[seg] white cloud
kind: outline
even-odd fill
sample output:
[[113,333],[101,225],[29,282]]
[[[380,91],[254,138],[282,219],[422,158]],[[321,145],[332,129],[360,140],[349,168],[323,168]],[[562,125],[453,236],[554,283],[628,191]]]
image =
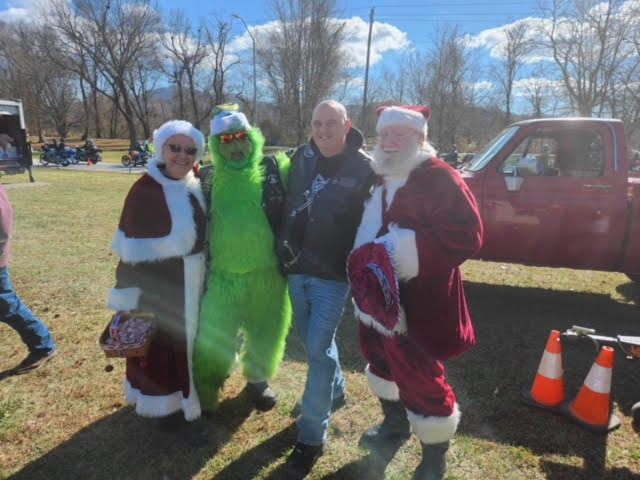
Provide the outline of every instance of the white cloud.
[[[413,47],[406,33],[391,24],[379,22],[374,22],[372,32],[372,38],[370,56],[370,65],[374,65],[382,60],[385,53],[395,51],[405,51]],[[356,68],[364,67],[366,63],[366,58],[369,24],[359,17],[353,17],[349,19],[334,19],[334,22],[343,22],[345,26],[345,50],[349,56],[349,67]],[[272,21],[262,25],[249,26],[249,30],[259,44],[260,40],[279,28],[279,21]],[[250,35],[245,31],[242,35],[235,37],[229,44],[228,50],[235,53],[252,49],[252,41]]]
[[551,55],[540,46],[540,31],[546,24],[548,20],[539,18],[527,17],[502,26],[485,30],[476,35],[469,35],[465,36],[465,40],[467,47],[472,49],[481,48],[488,49],[492,59],[502,59],[505,45],[507,41],[507,37],[506,33],[508,29],[523,24],[527,26],[526,40],[531,40],[535,47],[524,60],[525,63],[537,63],[541,61],[548,61],[552,60]]
[[16,22],[26,20],[29,18],[29,13],[34,9],[29,8],[34,2],[27,0],[8,1],[7,9],[3,10],[0,10],[0,19],[1,19],[7,22]]
[[[406,51],[413,47],[408,38],[407,33],[388,23],[374,22],[372,30],[372,37],[370,55],[370,65],[374,65],[382,60],[385,53],[395,51]],[[350,66],[356,68],[365,66],[368,40],[369,24],[359,17],[353,17],[350,19],[340,20],[346,23],[345,28],[346,37],[345,40],[345,50],[350,53]]]
[[494,87],[494,83],[490,81],[478,81],[473,84],[472,87],[475,92],[482,93],[486,93],[492,91]]
[[529,92],[538,89],[542,89],[543,93],[546,94],[554,92],[561,92],[564,88],[564,82],[542,77],[530,77],[525,79],[515,80],[513,87],[513,93],[517,96],[524,96],[529,95]]
[[50,9],[48,2],[43,0],[9,0],[5,10],[0,10],[0,19],[10,23],[24,21],[35,21],[39,16],[47,13]]

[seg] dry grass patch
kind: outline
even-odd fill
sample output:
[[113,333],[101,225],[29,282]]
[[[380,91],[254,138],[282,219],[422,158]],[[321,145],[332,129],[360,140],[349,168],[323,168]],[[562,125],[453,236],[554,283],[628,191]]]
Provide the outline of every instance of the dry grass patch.
[[[107,363],[96,342],[110,314],[104,308],[117,260],[109,248],[125,194],[137,176],[40,168],[36,186],[8,190],[16,214],[11,270],[18,294],[52,330],[61,353],[41,369],[25,376],[0,376],[0,477],[18,480],[51,479],[282,479],[282,466],[296,439],[295,414],[307,374],[302,348],[293,331],[289,338],[285,359],[273,384],[281,399],[276,409],[266,413],[255,412],[243,391],[245,381],[235,371],[226,383],[221,408],[209,422],[208,444],[199,448],[190,447],[181,436],[160,431],[153,422],[135,415],[122,398],[123,361],[115,361],[113,373],[103,371]],[[640,399],[639,366],[617,353],[612,388],[615,412],[623,421],[620,429],[606,436],[594,435],[558,416],[523,405],[519,399],[520,388],[533,380],[549,331],[579,324],[593,327],[603,334],[640,334],[638,322],[639,289],[621,274],[540,268],[471,261],[463,268],[479,343],[471,352],[447,363],[449,379],[455,389],[464,416],[449,454],[448,480],[521,479],[631,479],[640,477],[640,446],[630,418],[630,406]],[[386,466],[356,446],[361,433],[381,419],[380,410],[367,385],[357,341],[355,320],[349,315],[344,318],[338,337],[350,402],[333,417],[327,449],[309,478],[338,479],[409,478],[419,461],[420,445],[413,436]],[[595,357],[595,350],[588,344],[567,345],[563,354],[567,397],[574,397]],[[0,373],[16,365],[27,353],[14,331],[0,323]],[[23,176],[3,177],[2,183],[25,183]]]

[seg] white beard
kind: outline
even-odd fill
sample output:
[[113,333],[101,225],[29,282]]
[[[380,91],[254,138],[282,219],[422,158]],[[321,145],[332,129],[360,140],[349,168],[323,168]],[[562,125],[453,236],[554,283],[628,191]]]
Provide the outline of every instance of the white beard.
[[403,150],[386,151],[381,148],[379,144],[373,149],[371,165],[372,169],[379,175],[386,177],[398,178],[407,177],[410,172],[419,164],[431,156],[424,150],[416,138]]

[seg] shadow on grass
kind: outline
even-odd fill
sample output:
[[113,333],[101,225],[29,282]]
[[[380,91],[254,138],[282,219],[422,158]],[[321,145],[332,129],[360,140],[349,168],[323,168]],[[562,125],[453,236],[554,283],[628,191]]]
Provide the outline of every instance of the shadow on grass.
[[[297,432],[297,428],[294,422],[291,425],[263,442],[254,448],[245,452],[242,456],[230,464],[212,478],[216,480],[226,480],[249,479],[256,478],[258,473],[266,466],[276,461],[283,455],[286,450],[291,448],[295,443]],[[274,479],[283,477],[272,476]]]
[[385,477],[385,469],[402,445],[400,443],[382,452],[370,453],[362,457],[358,460],[345,465],[340,469],[330,474],[323,476],[323,480],[365,479],[370,480],[383,480]]
[[[571,473],[563,472],[563,466],[548,467],[549,478],[628,478],[614,476],[604,477],[608,436],[592,434],[564,417],[524,405],[520,399],[520,388],[532,384],[551,329],[563,331],[575,324],[591,328],[603,335],[640,335],[639,309],[637,305],[620,303],[605,295],[471,283],[467,283],[466,288],[478,340],[477,346],[469,352],[447,363],[448,379],[454,387],[463,411],[459,433],[488,439],[511,446],[522,446],[538,454],[568,454],[583,457],[583,468]],[[572,400],[578,392],[597,355],[593,344],[587,340],[573,343],[563,342],[563,363],[566,400]],[[640,399],[640,364],[626,360],[617,347],[610,395],[624,414],[629,415],[631,406]]]
[[626,468],[615,468],[598,476],[594,476],[592,472],[586,469],[582,469],[571,466],[550,462],[542,461],[541,468],[545,473],[548,480],[592,480],[596,478],[603,480],[638,480],[638,474],[632,472]]
[[253,406],[244,393],[234,398],[222,402],[213,417],[207,421],[207,442],[201,447],[190,446],[186,438],[184,426],[175,432],[166,432],[159,429],[157,420],[138,417],[129,406],[77,432],[73,437],[26,466],[9,478],[13,480],[88,479],[100,480],[125,479],[183,480],[192,478],[229,439],[251,413]]
[[631,301],[635,301],[636,304],[640,304],[640,284],[631,281],[624,284],[619,285],[615,290],[620,294],[626,299]]

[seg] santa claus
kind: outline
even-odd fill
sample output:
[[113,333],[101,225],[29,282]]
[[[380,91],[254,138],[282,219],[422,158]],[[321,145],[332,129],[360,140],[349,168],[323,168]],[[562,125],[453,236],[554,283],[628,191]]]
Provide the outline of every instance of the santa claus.
[[422,443],[423,457],[413,479],[442,479],[446,468],[445,455],[458,424],[460,413],[453,390],[446,380],[442,361],[460,354],[475,345],[475,337],[464,293],[459,266],[481,247],[483,229],[476,202],[471,192],[456,171],[436,157],[436,152],[427,141],[427,122],[431,112],[428,107],[393,107],[381,108],[377,125],[379,141],[373,154],[372,167],[379,176],[379,181],[365,207],[348,265],[348,270],[359,326],[361,350],[368,363],[366,374],[372,391],[380,400],[384,414],[384,421],[366,432],[360,440],[363,447],[379,451],[398,446],[408,438],[411,426]]

